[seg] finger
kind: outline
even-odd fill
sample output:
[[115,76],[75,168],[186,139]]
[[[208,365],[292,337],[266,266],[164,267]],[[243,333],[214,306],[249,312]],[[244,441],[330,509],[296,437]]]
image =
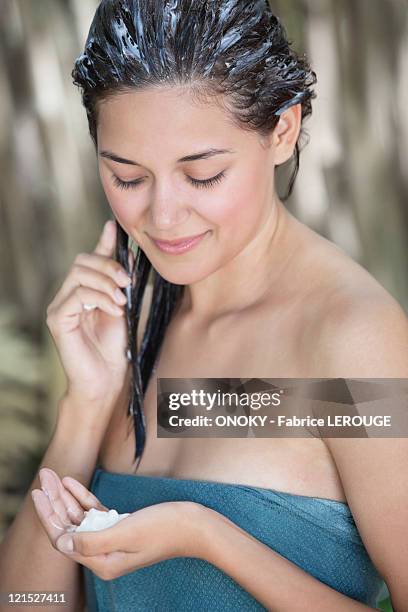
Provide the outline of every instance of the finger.
[[39,476],[42,490],[48,498],[53,511],[59,516],[61,523],[66,527],[70,527],[72,523],[68,514],[67,509],[60,493],[56,479],[54,478],[55,472],[46,468],[42,468],[39,472]]
[[[96,555],[101,555],[117,551],[120,546],[114,534],[112,535],[113,527],[92,532],[73,532],[60,537],[56,546],[62,551],[67,553],[72,552],[82,555],[84,557],[92,557]],[[68,545],[72,541],[72,548]]]
[[129,547],[134,548],[135,544],[129,536],[131,534],[130,529],[132,524],[123,525],[131,516],[122,519],[117,523],[109,527],[95,531],[72,532],[59,542],[60,545],[64,545],[71,539],[72,545],[72,549],[64,549],[63,552],[69,552],[69,550],[85,557],[94,557],[95,555],[108,554],[116,551],[127,552],[134,552],[134,550],[127,550]]
[[55,545],[57,539],[64,533],[66,528],[62,523],[60,517],[55,512],[51,505],[50,501],[43,491],[39,489],[34,489],[31,494],[36,512],[41,523],[53,545]]
[[62,480],[62,483],[66,489],[68,489],[75,498],[81,505],[85,510],[90,510],[91,508],[95,508],[104,511],[109,511],[109,509],[101,503],[97,497],[93,494],[81,483],[77,480],[69,476],[65,476]]
[[[125,287],[129,285],[129,276],[125,268],[118,262],[113,259],[107,258],[94,253],[78,253],[70,269],[68,274],[49,307],[49,309],[55,310],[72,290],[79,285],[88,285],[89,271],[91,269],[93,274],[98,273],[109,279],[120,287]],[[84,267],[88,272],[88,277],[84,279]],[[104,281],[106,285],[107,278],[99,279]]]
[[122,286],[126,285],[128,282],[128,274],[125,268],[120,263],[113,259],[102,257],[93,253],[83,253],[81,252],[76,255],[72,269],[73,276],[75,276],[75,266],[80,265],[88,267],[107,275]]
[[92,571],[103,579],[107,579],[110,580],[128,573],[134,570],[137,564],[130,558],[134,557],[128,553],[120,551],[115,551],[107,554],[97,555],[94,557],[88,557],[84,558]]
[[73,287],[78,285],[101,291],[110,296],[115,303],[121,305],[125,304],[124,295],[120,287],[124,287],[130,284],[130,279],[126,274],[126,281],[124,275],[121,281],[120,278],[113,279],[111,276],[87,266],[79,264],[74,264],[75,270],[75,278]]
[[50,468],[42,468],[39,473],[41,484],[47,489],[51,504],[55,510],[61,517],[62,522],[68,523],[70,522],[79,526],[84,517],[84,510],[73,495],[65,488],[56,472]]
[[126,552],[116,551],[105,554],[103,553],[92,556],[84,556],[77,552],[67,552],[63,543],[67,539],[66,536],[61,536],[57,542],[57,548],[71,559],[89,568],[94,573],[105,580],[110,580],[133,571],[137,565],[137,561],[133,560],[133,556]]
[[113,255],[116,243],[116,223],[112,220],[108,220],[105,224],[94,252],[96,254],[110,257]]
[[68,321],[71,329],[74,323],[73,318],[76,315],[92,315],[93,311],[88,312],[84,310],[84,304],[93,304],[102,311],[111,316],[119,317],[124,315],[124,307],[115,303],[110,296],[100,291],[86,287],[77,286],[73,290],[60,305],[57,312],[54,313],[53,320],[57,329],[62,328],[65,321]]

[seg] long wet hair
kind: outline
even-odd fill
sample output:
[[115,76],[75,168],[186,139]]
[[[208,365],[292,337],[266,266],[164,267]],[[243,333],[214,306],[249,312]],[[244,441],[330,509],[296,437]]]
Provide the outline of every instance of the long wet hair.
[[[84,52],[76,61],[72,73],[73,81],[81,90],[83,104],[86,110],[91,138],[97,148],[98,103],[121,92],[141,90],[145,88],[186,84],[197,98],[223,100],[223,106],[235,124],[244,129],[256,131],[262,136],[268,135],[276,126],[282,113],[293,105],[301,103],[302,121],[312,113],[311,100],[316,96],[312,89],[317,79],[305,56],[300,56],[292,49],[283,25],[272,12],[267,0],[102,0],[97,8],[86,42]],[[129,236],[117,221],[116,258],[133,279],[127,302],[128,352],[132,375],[128,413],[132,417],[135,435],[135,461],[137,470],[145,444],[145,420],[143,410],[143,398],[169,322],[183,294],[184,286],[173,284],[160,276],[141,249],[137,249],[132,271],[128,260]],[[139,353],[137,349],[137,332],[144,293],[151,274],[153,278],[152,301]],[[303,124],[294,153],[295,163],[285,200],[290,196],[299,167],[300,140],[304,133]]]

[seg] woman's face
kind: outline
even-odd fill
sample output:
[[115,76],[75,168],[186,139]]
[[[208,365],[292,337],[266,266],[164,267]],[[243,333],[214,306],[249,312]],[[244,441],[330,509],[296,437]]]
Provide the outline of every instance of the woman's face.
[[[262,142],[258,134],[234,126],[227,112],[214,103],[198,106],[186,88],[173,87],[121,94],[111,98],[99,107],[97,136],[99,169],[103,187],[112,210],[120,224],[142,249],[156,270],[170,282],[185,285],[197,282],[219,269],[240,253],[258,235],[272,211],[274,188],[274,147]],[[192,249],[179,253],[163,252],[151,238],[170,241],[207,233]],[[197,159],[182,159],[210,151],[214,151]],[[113,161],[112,156],[128,162]],[[216,149],[225,152],[213,154]]]

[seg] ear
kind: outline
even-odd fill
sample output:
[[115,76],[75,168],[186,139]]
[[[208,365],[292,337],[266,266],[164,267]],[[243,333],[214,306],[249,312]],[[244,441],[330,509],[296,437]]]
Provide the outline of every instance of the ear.
[[276,166],[282,164],[292,157],[297,140],[299,136],[301,125],[301,104],[296,104],[291,107],[282,114],[272,134],[272,143],[275,149],[274,160]]

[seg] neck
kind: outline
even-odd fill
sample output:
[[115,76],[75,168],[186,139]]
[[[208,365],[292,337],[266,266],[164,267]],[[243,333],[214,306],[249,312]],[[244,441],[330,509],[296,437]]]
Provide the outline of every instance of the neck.
[[280,294],[281,288],[281,280],[294,249],[294,245],[291,239],[290,227],[293,217],[286,209],[280,200],[276,197],[273,202],[266,220],[253,240],[236,256],[215,272],[199,282],[186,286],[180,308],[180,314],[197,323],[207,324],[227,314],[237,313],[258,303],[269,293],[274,290]]

